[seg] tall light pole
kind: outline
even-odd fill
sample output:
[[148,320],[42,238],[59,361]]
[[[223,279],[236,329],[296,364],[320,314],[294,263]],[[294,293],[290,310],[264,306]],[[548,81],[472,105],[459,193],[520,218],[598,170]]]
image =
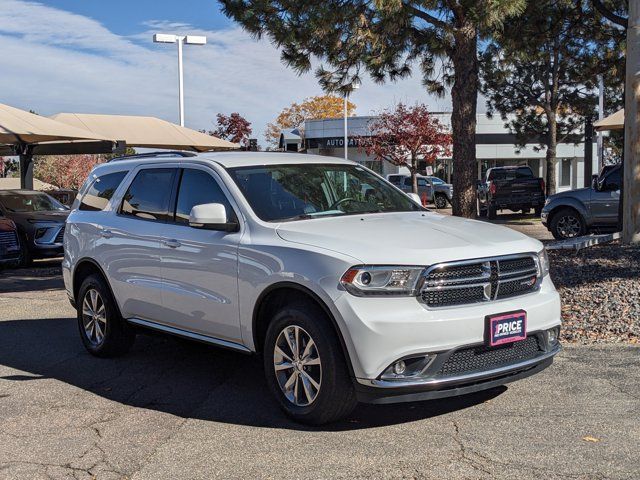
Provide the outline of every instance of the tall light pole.
[[207,40],[205,36],[182,35],[164,34],[153,34],[153,41],[156,43],[177,43],[178,51],[178,73],[179,77],[178,81],[179,85],[179,115],[180,125],[184,127],[184,94],[183,65],[182,50],[183,44],[194,45],[205,45]]
[[[348,161],[348,93],[345,93],[344,96],[344,159]],[[351,83],[351,91],[358,89],[360,85],[358,81]]]

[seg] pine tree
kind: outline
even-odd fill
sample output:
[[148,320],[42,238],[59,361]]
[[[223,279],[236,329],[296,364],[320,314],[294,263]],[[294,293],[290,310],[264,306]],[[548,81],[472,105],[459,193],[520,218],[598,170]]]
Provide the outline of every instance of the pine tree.
[[342,0],[305,1],[295,0],[220,0],[225,14],[241,24],[246,30],[257,37],[266,36],[281,49],[284,63],[301,73],[311,70],[313,58],[318,58],[326,63],[315,72],[322,87],[329,92],[349,93],[353,82],[366,72],[377,82],[391,81],[408,76],[417,63],[420,68],[425,86],[432,92],[443,94],[446,87],[451,86],[453,110],[452,117],[455,196],[453,210],[455,215],[474,217],[476,210],[475,191],[476,165],[475,148],[476,107],[478,92],[478,41],[501,27],[506,19],[523,11],[527,0],[355,0],[346,2]]
[[604,74],[611,91],[621,84],[624,73],[623,51],[620,47],[624,32],[601,17],[592,7],[590,2],[571,0],[538,0],[529,2],[524,13],[506,24],[503,30],[494,35],[481,56],[482,92],[486,96],[489,115],[497,111],[506,121],[508,114],[515,113],[515,118],[506,124],[516,134],[519,144],[539,143],[546,148],[546,184],[548,195],[556,192],[556,145],[583,124],[585,116],[593,117],[597,101],[597,74]]

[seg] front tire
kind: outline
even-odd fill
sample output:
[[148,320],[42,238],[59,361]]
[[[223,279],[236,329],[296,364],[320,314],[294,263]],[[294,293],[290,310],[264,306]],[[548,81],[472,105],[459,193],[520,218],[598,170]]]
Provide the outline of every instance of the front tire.
[[447,198],[445,195],[441,194],[436,194],[435,197],[434,202],[437,209],[443,209],[447,207]]
[[79,291],[77,302],[77,316],[80,335],[85,348],[93,355],[99,357],[113,357],[121,355],[129,351],[135,340],[135,333],[133,329],[120,315],[119,310],[104,279],[98,275],[90,275],[83,281]]
[[555,239],[560,240],[582,236],[586,234],[586,225],[582,217],[578,212],[571,208],[563,208],[552,216],[549,226],[550,230]]
[[314,425],[318,425],[333,422],[343,418],[351,412],[357,403],[354,389],[340,344],[335,331],[324,313],[315,305],[305,302],[301,302],[285,306],[275,314],[267,330],[264,348],[264,366],[267,382],[271,391],[286,414],[297,422]]

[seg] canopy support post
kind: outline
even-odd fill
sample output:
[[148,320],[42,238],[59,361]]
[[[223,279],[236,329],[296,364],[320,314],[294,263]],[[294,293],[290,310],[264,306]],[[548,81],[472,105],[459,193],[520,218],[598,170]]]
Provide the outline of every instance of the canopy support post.
[[33,151],[31,146],[26,145],[20,149],[19,159],[20,167],[20,188],[22,189],[33,190],[34,186],[33,169]]

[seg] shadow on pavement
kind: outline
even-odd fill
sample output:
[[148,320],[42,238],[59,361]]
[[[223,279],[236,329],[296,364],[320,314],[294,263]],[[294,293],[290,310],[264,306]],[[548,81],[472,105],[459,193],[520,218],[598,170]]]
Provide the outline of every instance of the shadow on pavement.
[[49,259],[45,260],[36,260],[31,267],[16,268],[0,270],[0,293],[11,293],[52,290],[64,288],[62,277],[61,264],[61,259]]
[[[239,354],[159,335],[140,335],[130,354],[116,359],[100,359],[90,356],[83,348],[78,334],[75,318],[20,320],[0,322],[0,364],[21,371],[1,378],[6,381],[28,382],[50,377],[111,400],[130,406],[156,410],[187,418],[252,426],[312,431],[317,429],[300,425],[291,421],[282,413],[268,390],[263,377],[262,363],[258,357]],[[326,426],[322,429],[333,431],[361,429],[415,421],[474,406],[497,396],[506,391],[506,386],[462,397],[418,403],[380,406],[360,405],[346,421]]]

